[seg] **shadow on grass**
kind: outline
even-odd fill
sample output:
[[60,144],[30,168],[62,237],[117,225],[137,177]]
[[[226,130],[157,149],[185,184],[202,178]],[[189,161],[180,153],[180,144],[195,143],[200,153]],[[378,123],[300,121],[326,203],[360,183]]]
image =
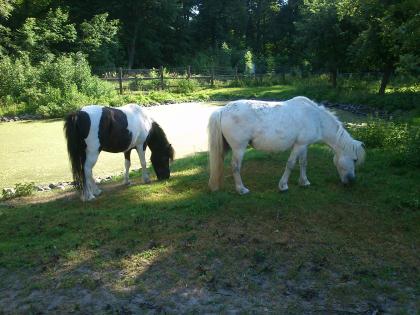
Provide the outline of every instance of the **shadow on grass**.
[[232,176],[226,164],[226,182],[223,191],[211,194],[207,189],[207,159],[205,153],[178,160],[173,164],[173,175],[169,181],[127,187],[114,183],[105,186],[105,193],[92,203],[82,203],[73,195],[46,202],[0,209],[0,246],[1,278],[0,305],[6,311],[44,311],[86,313],[136,313],[235,312],[239,311],[260,312],[305,313],[316,309],[325,313],[347,310],[360,313],[384,309],[392,311],[405,307],[409,310],[414,307],[418,259],[412,244],[418,244],[417,211],[393,199],[395,193],[408,200],[415,191],[416,176],[408,174],[393,174],[394,170],[382,170],[384,157],[374,153],[360,173],[359,183],[349,189],[341,186],[331,160],[332,156],[324,147],[316,146],[309,151],[308,174],[313,186],[305,190],[297,186],[297,172],[292,176],[289,193],[279,194],[277,184],[288,154],[265,154],[253,151],[247,153],[242,177],[252,192],[246,196],[239,196],[234,192]]

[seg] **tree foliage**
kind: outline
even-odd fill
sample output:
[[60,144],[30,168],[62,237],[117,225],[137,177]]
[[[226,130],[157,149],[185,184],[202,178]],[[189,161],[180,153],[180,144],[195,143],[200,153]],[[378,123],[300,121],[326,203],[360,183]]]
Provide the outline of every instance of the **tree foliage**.
[[19,0],[0,0],[0,55],[14,57],[29,55],[32,63],[38,63],[52,57],[70,53],[83,52],[94,69],[120,66],[129,68],[191,65],[198,68],[207,68],[217,66],[237,68],[242,72],[249,71],[250,67],[247,52],[252,54],[252,67],[257,72],[273,71],[284,72],[296,71],[303,75],[309,71],[330,73],[333,85],[336,85],[336,73],[350,71],[383,73],[380,93],[384,92],[390,76],[394,73],[409,75],[419,75],[420,2],[416,0],[282,0],[146,0],[142,1],[134,0],[121,1],[113,0]]

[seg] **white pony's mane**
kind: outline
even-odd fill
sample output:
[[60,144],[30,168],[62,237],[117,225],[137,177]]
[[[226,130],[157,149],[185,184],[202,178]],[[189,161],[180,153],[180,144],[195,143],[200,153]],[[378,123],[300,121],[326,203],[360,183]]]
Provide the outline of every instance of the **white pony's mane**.
[[336,135],[336,143],[337,147],[343,151],[347,155],[353,156],[356,160],[356,164],[359,164],[363,163],[365,156],[365,152],[363,146],[361,142],[354,139],[351,136],[343,126],[342,122],[338,118],[335,113],[332,112],[326,108],[322,105],[319,105],[313,101],[305,97],[297,97],[301,100],[315,107],[333,119],[338,125],[338,129]]

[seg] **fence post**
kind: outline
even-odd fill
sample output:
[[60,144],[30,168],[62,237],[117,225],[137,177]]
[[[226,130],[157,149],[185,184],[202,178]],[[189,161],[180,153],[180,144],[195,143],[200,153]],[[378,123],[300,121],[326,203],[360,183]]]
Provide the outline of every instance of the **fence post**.
[[213,88],[214,84],[214,80],[215,76],[214,70],[214,66],[212,66],[211,69],[211,85]]
[[235,80],[239,81],[237,80],[239,80],[238,73],[238,66],[235,66]]
[[188,65],[187,70],[187,79],[189,80],[191,76],[191,67],[192,66]]
[[122,67],[119,67],[119,87],[120,93],[122,96],[123,92],[123,76]]
[[162,65],[160,68],[160,85],[162,91],[164,88],[164,69]]

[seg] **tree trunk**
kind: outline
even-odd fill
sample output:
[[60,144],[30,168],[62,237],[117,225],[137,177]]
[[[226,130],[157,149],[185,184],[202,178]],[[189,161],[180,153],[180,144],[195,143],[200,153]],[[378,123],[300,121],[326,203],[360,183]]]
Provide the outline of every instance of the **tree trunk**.
[[383,74],[380,87],[378,93],[382,96],[385,92],[386,87],[389,82],[389,80],[393,71],[393,66],[388,64],[385,68]]
[[133,63],[134,65],[134,60],[136,49],[136,43],[139,25],[139,23],[136,23],[134,30],[134,32],[129,46],[128,59],[128,69],[132,69]]
[[336,88],[337,86],[337,69],[336,69],[332,71],[331,72],[331,80],[333,88]]

